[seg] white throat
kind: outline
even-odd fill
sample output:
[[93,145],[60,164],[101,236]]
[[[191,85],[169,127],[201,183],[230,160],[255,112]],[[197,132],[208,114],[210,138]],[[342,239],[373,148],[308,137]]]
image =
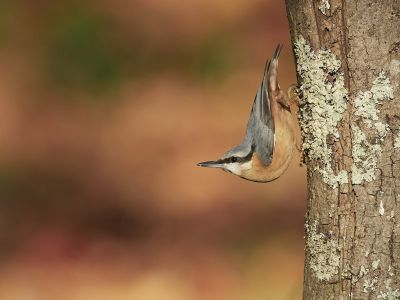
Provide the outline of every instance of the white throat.
[[230,163],[225,165],[225,168],[234,174],[239,175],[241,175],[243,171],[246,171],[252,168],[252,162],[251,160],[243,163]]

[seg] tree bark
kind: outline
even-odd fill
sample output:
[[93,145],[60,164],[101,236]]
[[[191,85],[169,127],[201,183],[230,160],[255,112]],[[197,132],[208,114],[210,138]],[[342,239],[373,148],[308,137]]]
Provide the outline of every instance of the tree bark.
[[297,68],[299,104],[300,110],[299,115],[303,141],[303,158],[308,168],[308,208],[306,218],[306,254],[303,299],[400,299],[400,69],[400,0],[286,0],[286,4]]

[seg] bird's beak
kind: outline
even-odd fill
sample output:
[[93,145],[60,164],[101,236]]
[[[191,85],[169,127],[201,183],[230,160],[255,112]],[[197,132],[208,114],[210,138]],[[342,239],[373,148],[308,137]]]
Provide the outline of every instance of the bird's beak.
[[223,164],[222,164],[218,161],[205,161],[207,162],[202,162],[197,164],[197,166],[203,167],[214,168],[223,168]]

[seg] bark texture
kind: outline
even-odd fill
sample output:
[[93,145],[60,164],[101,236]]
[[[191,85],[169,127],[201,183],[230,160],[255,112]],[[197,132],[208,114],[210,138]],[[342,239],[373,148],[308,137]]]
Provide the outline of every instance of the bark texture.
[[[343,74],[344,87],[347,91],[347,106],[337,127],[339,136],[335,138],[327,133],[326,140],[329,149],[330,160],[329,164],[335,175],[341,172],[347,172],[347,180],[338,180],[337,186],[327,183],[320,171],[322,161],[309,154],[313,146],[302,153],[308,169],[308,211],[306,217],[306,254],[303,299],[400,299],[400,88],[400,0],[286,0],[287,11],[294,49],[303,36],[305,42],[315,54],[320,53],[322,58],[330,50],[341,63],[339,73]],[[297,71],[299,87],[306,81],[304,73],[311,69],[307,67]],[[300,89],[300,107],[313,100],[304,98],[310,96]],[[334,84],[337,79],[327,68],[327,85]],[[368,104],[368,100],[375,100],[377,117],[372,116],[373,110]],[[356,174],[360,169],[367,169],[373,175],[368,177],[365,170],[361,170],[361,177]],[[307,124],[302,125],[302,134],[307,137]],[[297,65],[301,59],[296,51]]]

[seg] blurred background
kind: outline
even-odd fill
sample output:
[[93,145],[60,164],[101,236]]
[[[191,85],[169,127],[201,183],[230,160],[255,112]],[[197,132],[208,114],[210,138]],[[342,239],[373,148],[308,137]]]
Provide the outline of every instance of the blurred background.
[[197,162],[216,158],[241,141],[254,97],[260,81],[266,58],[272,54],[278,42],[286,44],[280,62],[280,84],[284,89],[296,81],[288,26],[283,1],[261,0],[198,1],[156,0],[39,1],[0,0],[0,299],[23,300],[83,299],[198,300],[237,300],[300,299],[302,291],[303,256],[303,218],[306,207],[306,187],[305,168],[299,166],[299,155],[295,157],[289,170],[280,179],[268,184],[252,183],[220,171],[196,167]]

